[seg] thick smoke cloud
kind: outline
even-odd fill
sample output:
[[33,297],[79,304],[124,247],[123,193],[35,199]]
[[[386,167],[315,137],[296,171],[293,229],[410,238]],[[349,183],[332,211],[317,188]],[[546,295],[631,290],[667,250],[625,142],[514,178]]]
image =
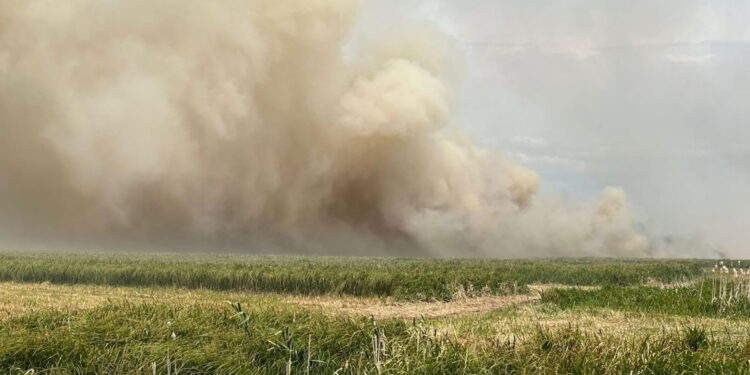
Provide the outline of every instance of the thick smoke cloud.
[[358,7],[354,1],[170,0],[92,1],[0,0],[0,239],[7,246],[67,246],[193,249],[234,249],[351,254],[421,254],[451,256],[662,255],[668,250],[638,232],[622,190],[608,187],[595,202],[579,203],[539,199],[537,174],[499,155],[476,147],[450,125],[451,92],[442,53],[427,42],[417,46],[387,39],[378,47],[345,59],[341,56]]
[[[372,34],[395,28],[395,23],[424,18],[441,29],[455,44],[466,64],[451,118],[484,146],[503,150],[540,174],[542,195],[551,186],[571,198],[585,200],[596,196],[608,184],[623,187],[637,216],[654,232],[677,234],[694,240],[682,240],[683,255],[689,256],[707,243],[731,257],[747,256],[750,232],[745,229],[750,218],[750,149],[749,145],[750,88],[750,3],[742,0],[683,0],[647,1],[586,0],[516,1],[512,0],[442,1],[380,1],[367,3],[368,10],[360,13],[359,33]],[[674,236],[662,238],[665,242],[674,243]]]

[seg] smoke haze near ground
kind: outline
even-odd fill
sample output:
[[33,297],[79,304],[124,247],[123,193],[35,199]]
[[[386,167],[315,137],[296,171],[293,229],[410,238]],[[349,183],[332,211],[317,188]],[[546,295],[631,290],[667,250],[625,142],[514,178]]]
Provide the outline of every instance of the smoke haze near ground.
[[451,125],[451,68],[445,50],[427,34],[383,40],[344,59],[341,51],[350,34],[359,4],[349,0],[317,1],[164,0],[100,1],[0,0],[0,245],[9,246],[274,251],[370,255],[492,256],[496,257],[597,255],[616,256],[676,255],[675,250],[637,226],[622,189],[606,188],[597,200],[585,203],[538,197],[538,174],[497,153],[478,148]]

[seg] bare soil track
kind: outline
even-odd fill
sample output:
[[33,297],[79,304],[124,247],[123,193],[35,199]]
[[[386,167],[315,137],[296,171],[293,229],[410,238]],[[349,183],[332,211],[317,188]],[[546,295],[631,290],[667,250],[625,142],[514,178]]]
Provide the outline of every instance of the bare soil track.
[[376,319],[399,318],[429,318],[464,315],[494,310],[539,300],[538,292],[528,295],[486,296],[470,298],[460,298],[447,302],[410,302],[387,299],[338,296],[323,296],[273,295],[265,294],[261,295],[232,292],[214,292],[210,291],[162,288],[147,288],[115,287],[88,285],[66,285],[23,283],[9,283],[0,283],[0,319],[16,316],[35,311],[50,309],[70,311],[92,308],[112,302],[192,304],[201,303],[225,305],[227,301],[258,297],[278,298],[278,302],[298,305],[308,308],[320,309],[326,313],[337,315],[358,315],[371,316]]
[[286,301],[304,306],[321,308],[334,314],[349,315],[362,315],[371,316],[376,319],[399,318],[430,318],[465,315],[475,313],[489,311],[538,300],[539,294],[527,295],[489,296],[461,299],[445,302],[411,302],[387,301],[370,298],[324,297],[291,297]]

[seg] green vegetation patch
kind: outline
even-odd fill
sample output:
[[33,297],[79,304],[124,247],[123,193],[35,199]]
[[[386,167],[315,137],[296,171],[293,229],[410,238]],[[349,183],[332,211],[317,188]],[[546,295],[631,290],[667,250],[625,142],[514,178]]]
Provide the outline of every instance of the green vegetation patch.
[[[553,303],[564,309],[581,308],[605,308],[619,310],[674,315],[740,318],[750,318],[750,301],[745,295],[728,302],[718,300],[718,285],[707,280],[692,286],[667,288],[640,286],[636,287],[606,287],[597,290],[567,289],[555,289],[542,292],[542,303]],[[730,284],[728,288],[732,288],[734,284]]]
[[17,253],[0,253],[0,281],[31,282],[47,282],[61,284],[89,284],[121,286],[171,287],[319,295],[387,296],[405,299],[432,300],[449,300],[458,292],[480,294],[506,294],[527,292],[526,285],[533,283],[553,283],[575,285],[635,285],[650,279],[665,282],[674,282],[696,277],[702,273],[702,265],[696,261],[574,260],[518,260],[378,258],[300,257],[179,254],[101,254]]
[[99,373],[154,373],[195,374],[218,373],[249,374],[443,374],[543,374],[566,373],[592,374],[613,373],[747,373],[750,348],[747,340],[711,335],[697,326],[657,336],[625,339],[580,331],[573,325],[557,329],[538,329],[523,340],[451,335],[432,329],[426,320],[391,320],[375,322],[365,317],[331,317],[286,305],[261,303],[252,300],[228,307],[113,304],[77,313],[39,312],[1,322],[0,371],[11,373],[70,374]]

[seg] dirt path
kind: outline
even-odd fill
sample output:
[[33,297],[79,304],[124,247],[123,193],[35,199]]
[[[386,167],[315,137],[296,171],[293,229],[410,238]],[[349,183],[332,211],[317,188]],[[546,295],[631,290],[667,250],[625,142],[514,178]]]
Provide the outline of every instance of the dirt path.
[[260,299],[261,303],[287,303],[309,308],[321,309],[325,312],[335,315],[357,315],[372,316],[377,319],[396,318],[429,318],[464,315],[488,311],[534,301],[540,298],[539,294],[502,296],[490,296],[460,299],[448,302],[406,302],[387,299],[339,296],[321,296],[317,297],[288,295],[264,294],[159,288],[112,287],[91,285],[66,285],[0,282],[0,320],[33,312],[52,309],[66,311],[72,311],[93,308],[108,303],[115,302],[191,304],[203,303],[208,304],[225,305],[227,301],[241,300],[249,298]]
[[373,298],[335,297],[316,297],[292,296],[286,299],[287,302],[304,306],[322,308],[329,312],[341,315],[359,315],[372,316],[376,319],[399,318],[430,318],[465,315],[489,311],[539,300],[543,291],[554,289],[563,289],[578,288],[586,290],[600,289],[598,286],[576,286],[557,284],[533,284],[528,287],[533,293],[529,295],[490,296],[460,299],[448,302],[404,302],[384,300]]
[[376,319],[399,318],[430,318],[463,315],[488,311],[537,300],[541,297],[537,294],[530,295],[492,296],[463,299],[446,302],[407,302],[387,301],[371,298],[329,297],[289,297],[286,302],[308,307],[322,308],[335,314],[344,315],[360,315],[371,316]]
[[576,285],[554,284],[549,283],[547,284],[529,284],[528,287],[530,290],[540,295],[542,292],[554,289],[571,289],[592,290],[596,290],[601,289],[601,286],[594,286]]

